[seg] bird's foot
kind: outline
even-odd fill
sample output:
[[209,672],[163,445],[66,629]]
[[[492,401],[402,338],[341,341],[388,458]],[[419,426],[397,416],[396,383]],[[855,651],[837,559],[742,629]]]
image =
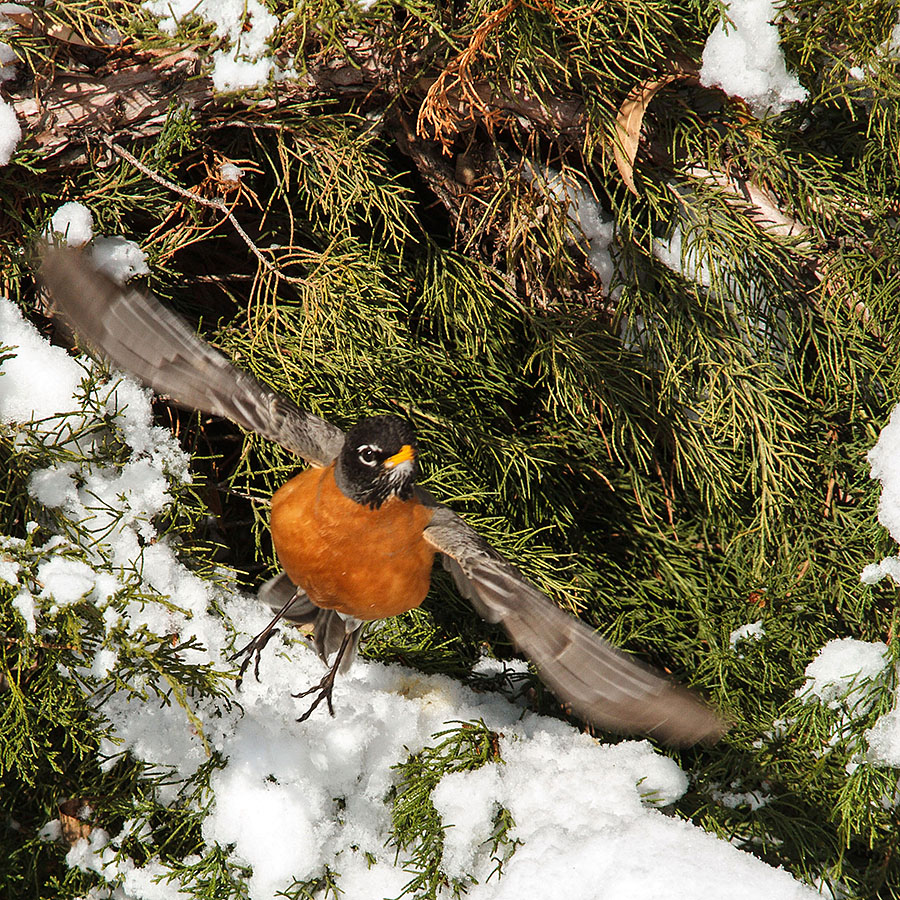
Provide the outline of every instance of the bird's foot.
[[256,636],[246,645],[228,658],[230,662],[243,657],[235,684],[236,688],[240,689],[245,674],[252,660],[254,664],[254,675],[256,680],[260,682],[259,671],[261,653],[272,638],[281,630],[270,625]]
[[327,701],[329,713],[333,718],[334,714],[332,695],[337,668],[333,665],[319,683],[304,691],[292,694],[293,698],[302,698],[314,693],[317,695],[310,706],[303,715],[298,718],[296,722],[302,722],[309,718],[312,713],[320,704],[323,700]]

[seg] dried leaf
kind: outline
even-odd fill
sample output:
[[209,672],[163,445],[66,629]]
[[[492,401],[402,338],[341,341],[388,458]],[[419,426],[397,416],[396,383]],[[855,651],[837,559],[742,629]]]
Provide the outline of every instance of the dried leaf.
[[[710,182],[722,189],[744,207],[751,220],[770,235],[778,237],[803,237],[810,236],[810,229],[780,208],[775,198],[761,186],[749,179],[722,172],[712,171],[700,166],[692,166],[685,172],[692,177]],[[811,245],[799,245],[811,250]]]
[[678,67],[659,78],[645,80],[631,90],[620,107],[616,122],[616,138],[613,148],[615,163],[626,186],[633,195],[639,195],[634,182],[633,166],[639,144],[641,128],[645,113],[650,103],[658,92],[667,85],[679,79],[696,77],[694,72]]

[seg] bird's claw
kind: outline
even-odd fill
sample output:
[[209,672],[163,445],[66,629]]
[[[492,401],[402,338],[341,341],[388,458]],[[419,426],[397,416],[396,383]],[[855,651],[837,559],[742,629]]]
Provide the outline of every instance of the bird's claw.
[[235,684],[236,688],[240,689],[245,674],[252,659],[254,663],[254,676],[257,682],[260,682],[259,670],[261,654],[271,639],[279,632],[279,628],[267,628],[255,637],[242,648],[227,659],[231,662],[243,657]]

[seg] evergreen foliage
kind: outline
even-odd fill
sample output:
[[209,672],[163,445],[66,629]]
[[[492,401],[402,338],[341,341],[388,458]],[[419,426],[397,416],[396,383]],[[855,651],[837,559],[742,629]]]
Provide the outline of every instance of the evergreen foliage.
[[[22,103],[74,74],[102,88],[131,64],[148,70],[169,51],[192,47],[202,75],[155,85],[169,104],[165,116],[90,115],[41,145],[36,121],[0,178],[0,287],[50,332],[28,253],[61,202],[77,199],[91,207],[96,233],[125,235],[141,244],[151,264],[148,285],[247,370],[341,426],[383,411],[407,414],[419,432],[425,487],[451,505],[546,591],[607,636],[713,698],[735,723],[721,744],[678,754],[693,783],[676,812],[805,880],[857,897],[899,898],[897,770],[865,763],[866,731],[892,703],[893,679],[872,685],[869,704],[841,710],[796,697],[807,664],[832,636],[886,641],[896,659],[896,588],[860,584],[861,568],[893,551],[876,517],[878,494],[865,458],[900,394],[897,198],[900,187],[900,62],[883,49],[898,15],[894,3],[788,0],[779,22],[783,49],[810,99],[766,120],[691,77],[720,4],[651,0],[622,3],[401,0],[364,11],[348,0],[269,0],[281,23],[272,45],[295,78],[244,94],[213,95],[206,73],[218,40],[199,18],[164,36],[146,11],[129,0],[66,1],[34,10],[34,23],[2,33],[23,61],[5,93]],[[161,673],[189,717],[196,697],[230,696],[232,671],[192,665],[163,635],[116,636],[88,600],[67,606],[30,634],[13,606],[15,591],[0,578],[0,881],[9,897],[79,897],[96,879],[63,864],[66,847],[38,835],[66,799],[83,798],[97,826],[112,832],[133,821],[131,855],[163,860],[197,899],[244,896],[243,877],[220,848],[199,857],[202,803],[217,754],[170,806],[155,801],[152,787],[167,778],[126,758],[99,766],[105,723],[89,695],[118,687],[145,692],[144,673]],[[194,456],[194,483],[180,486],[159,531],[180,535],[183,559],[213,580],[234,576],[251,588],[274,571],[265,500],[298,466],[294,457],[252,436],[161,402],[156,407]],[[28,491],[30,473],[51,464],[125,460],[113,426],[87,439],[80,419],[49,442],[0,424],[0,551],[32,579],[50,554],[98,563],[103,539],[88,522],[50,520]],[[363,649],[370,656],[465,678],[485,648],[502,660],[514,651],[439,575],[424,608],[384,624]],[[393,803],[397,851],[411,852],[414,896],[434,897],[441,884],[441,827],[428,795],[443,773],[492,750],[485,726],[470,722],[399,765]],[[662,89],[645,112],[632,194],[613,162],[620,110],[630,91],[675,67],[688,75]],[[613,283],[602,284],[567,199],[587,190],[615,222]],[[62,676],[99,643],[119,655],[113,679]],[[338,897],[339,873],[327,871],[291,896]],[[219,208],[186,200],[161,178],[229,209],[259,253],[252,253]],[[763,639],[731,646],[735,627],[761,620]],[[565,715],[535,679],[529,685],[535,708]],[[720,792],[762,792],[763,804],[722,804]],[[759,224],[761,195],[792,233]],[[85,383],[86,408],[103,412],[105,385]],[[115,606],[176,601],[125,592]],[[676,272],[659,259],[663,246],[681,249]],[[501,810],[495,856],[511,850]],[[227,160],[245,171],[238,185],[220,175]]]
[[[432,791],[446,774],[474,770],[489,762],[501,761],[497,736],[481,722],[459,723],[460,727],[433,735],[439,741],[435,747],[427,747],[399,765],[399,779],[393,798],[393,826],[392,843],[396,845],[398,857],[410,855],[403,868],[413,874],[403,893],[416,897],[434,896],[444,886],[454,898],[464,896],[469,879],[448,878],[441,868],[445,827],[431,800]],[[507,834],[515,824],[508,810],[500,808],[494,818],[495,829],[491,839],[491,858],[496,861],[495,872],[502,872],[502,864],[514,853],[516,841]]]

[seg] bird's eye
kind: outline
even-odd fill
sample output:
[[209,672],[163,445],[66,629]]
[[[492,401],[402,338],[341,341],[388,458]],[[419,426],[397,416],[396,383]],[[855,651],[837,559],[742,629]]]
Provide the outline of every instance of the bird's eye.
[[358,450],[358,457],[361,462],[368,466],[372,466],[375,465],[377,458],[377,454],[374,448],[368,445],[365,445]]

